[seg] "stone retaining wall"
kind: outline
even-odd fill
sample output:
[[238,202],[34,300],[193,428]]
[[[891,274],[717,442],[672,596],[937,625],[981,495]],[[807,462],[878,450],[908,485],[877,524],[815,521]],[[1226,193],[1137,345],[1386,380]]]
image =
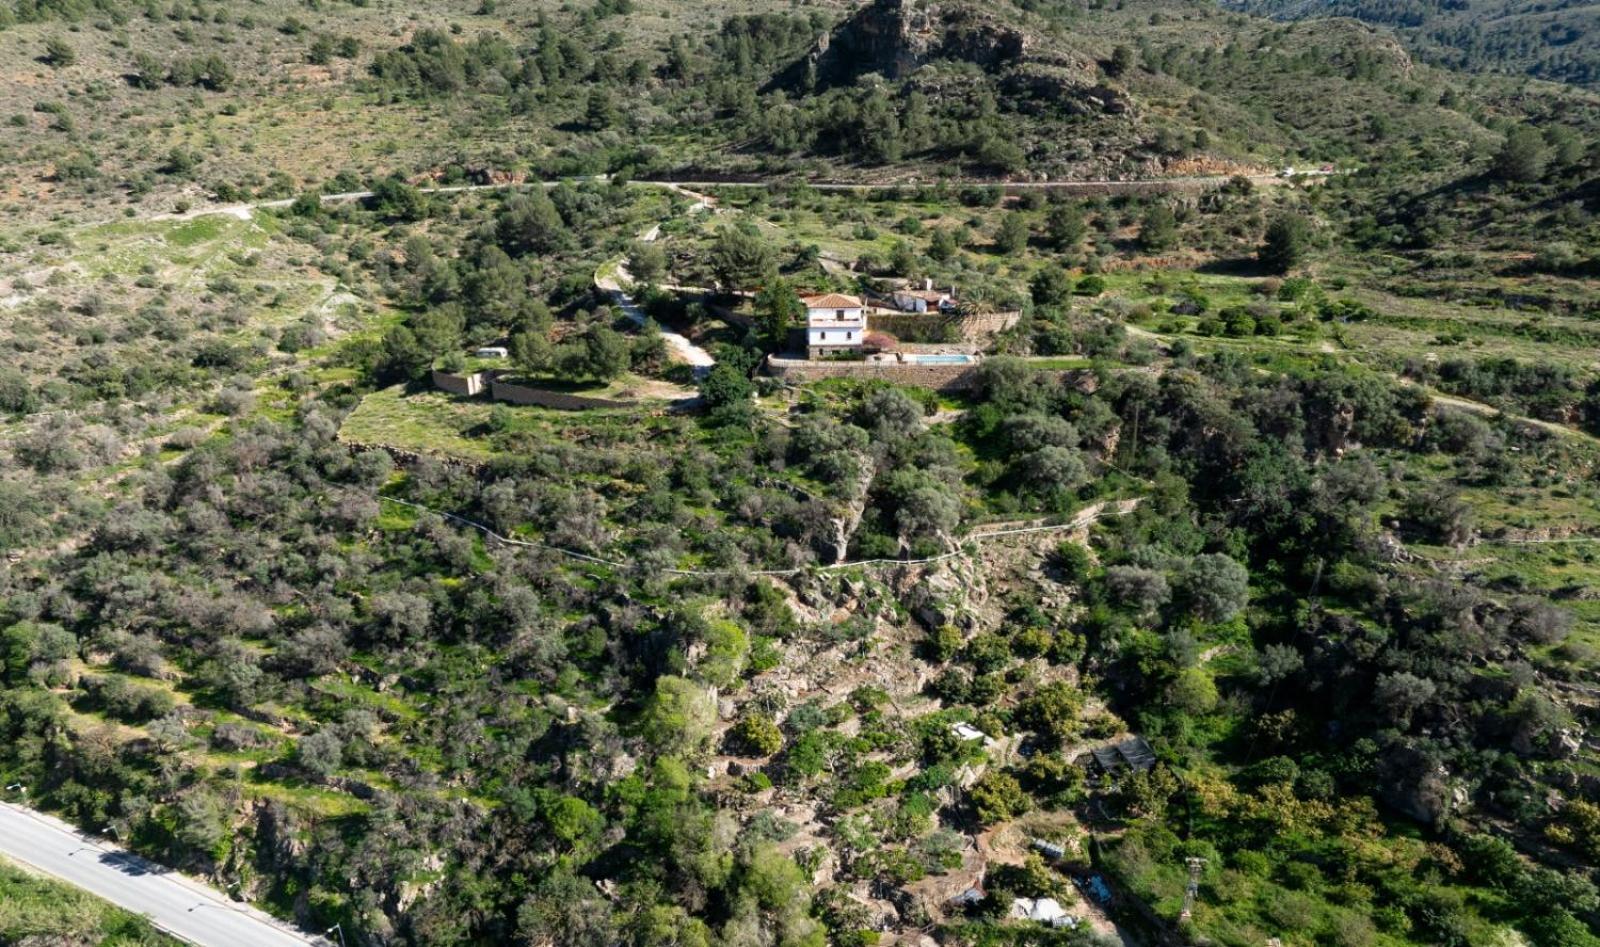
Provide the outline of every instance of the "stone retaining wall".
[[868,330],[887,333],[903,341],[920,341],[945,337],[945,326],[953,327],[953,332],[947,337],[970,342],[986,341],[995,335],[1015,325],[1021,318],[1021,311],[1005,311],[954,316],[937,313],[920,314],[912,313],[870,313],[867,318]]
[[485,372],[478,372],[468,375],[460,375],[436,370],[431,373],[434,387],[452,394],[465,397],[475,397],[485,392],[488,381]]
[[862,361],[814,361],[794,359],[768,358],[765,367],[767,374],[786,382],[800,384],[834,378],[876,379],[898,384],[929,388],[944,392],[967,390],[975,385],[977,363],[951,364],[926,364]]
[[475,397],[487,393],[492,400],[521,405],[535,405],[562,410],[610,409],[636,407],[635,403],[565,393],[499,381],[499,371],[485,371],[463,376],[434,370],[432,380],[436,388],[458,396]]
[[984,341],[1014,326],[1020,321],[1022,314],[1021,310],[1006,311],[972,314],[961,317],[958,323],[958,330],[962,339],[968,341]]
[[867,317],[867,331],[885,333],[902,342],[925,342],[934,343],[948,339],[953,340],[959,337],[959,331],[954,328],[955,317],[940,314],[886,313],[870,313]]
[[633,403],[600,398],[588,397],[512,384],[490,379],[490,395],[493,400],[520,405],[535,405],[563,410],[586,410],[636,407]]

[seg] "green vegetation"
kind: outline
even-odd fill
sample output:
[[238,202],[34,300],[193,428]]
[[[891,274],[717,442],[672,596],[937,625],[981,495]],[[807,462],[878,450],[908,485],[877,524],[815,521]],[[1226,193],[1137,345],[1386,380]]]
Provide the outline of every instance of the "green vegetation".
[[[0,199],[0,540],[13,555],[0,575],[0,784],[26,782],[31,800],[309,925],[388,945],[851,947],[927,934],[949,945],[1101,944],[1110,924],[1133,943],[1590,945],[1600,930],[1594,674],[1600,667],[1600,410],[1596,102],[1586,91],[1413,64],[1392,41],[1346,21],[1275,23],[1197,3],[839,4],[663,0],[137,4],[87,0],[7,5],[0,34],[8,189]],[[926,283],[955,295],[946,312],[873,314],[862,375],[805,384],[762,374],[764,357],[798,348],[803,294],[849,292],[877,306]],[[0,872],[0,922],[80,941],[154,943],[97,907],[50,919],[37,883]],[[922,390],[898,354],[981,352],[960,390]],[[482,372],[574,410],[445,393],[433,373]],[[1057,931],[1012,915],[1013,899],[1046,897],[1094,923]],[[1104,774],[1093,756],[1138,735],[1153,764]],[[716,358],[705,373],[683,363],[684,340]],[[983,899],[951,903],[981,876]]]
[[51,942],[90,945],[97,947],[174,947],[178,942],[161,934],[144,919],[114,908],[108,904],[69,886],[22,870],[0,859],[0,939],[19,944]]
[[1231,0],[1226,6],[1259,14],[1292,18],[1347,16],[1395,29],[1411,48],[1429,60],[1475,71],[1524,73],[1541,78],[1591,86],[1600,83],[1600,51],[1582,5],[1561,5],[1538,10],[1499,0],[1452,2],[1448,0],[1336,0],[1311,8],[1278,0]]

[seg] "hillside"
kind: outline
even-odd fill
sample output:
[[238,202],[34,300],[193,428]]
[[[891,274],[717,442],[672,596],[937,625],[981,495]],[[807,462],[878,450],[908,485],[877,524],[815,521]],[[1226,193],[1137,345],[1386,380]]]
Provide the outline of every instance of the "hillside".
[[1410,48],[1429,61],[1466,70],[1528,75],[1544,79],[1592,87],[1600,83],[1600,8],[1585,0],[1549,3],[1520,0],[1266,0],[1229,0],[1223,6],[1288,21],[1343,16],[1394,29]]
[[[138,215],[205,203],[292,196],[308,186],[347,191],[385,175],[574,174],[626,171],[637,177],[774,174],[879,181],[958,175],[1043,180],[1271,171],[1288,164],[1363,166],[1387,159],[1396,142],[1473,157],[1493,148],[1509,117],[1537,110],[1578,128],[1592,127],[1595,102],[1551,87],[1465,86],[1449,74],[1415,64],[1394,41],[1344,20],[1288,27],[1219,12],[1203,3],[1166,3],[1149,11],[1081,11],[1068,3],[985,11],[963,3],[934,4],[913,24],[895,0],[866,5],[849,16],[835,4],[687,8],[666,3],[548,10],[531,0],[431,5],[408,13],[398,29],[389,13],[372,6],[211,3],[182,13],[108,2],[72,19],[24,22],[0,31],[7,121],[16,131],[0,154],[13,173],[1,211],[16,219],[83,202],[101,216],[125,211]],[[841,73],[830,65],[858,43],[889,70],[886,78]],[[821,40],[833,44],[821,60],[821,87],[804,88]]]
[[[351,947],[1031,947],[1196,944],[1364,947],[1600,944],[1600,358],[1600,95],[1573,85],[1452,70],[1390,32],[1347,18],[1282,22],[1195,2],[699,0],[3,0],[0,46],[0,382],[0,789],[317,932],[339,926]],[[51,918],[49,888],[0,872],[15,922],[46,937],[153,943],[147,930],[109,912]],[[821,321],[860,328],[833,349],[811,339],[807,299]]]
[[56,881],[31,873],[0,859],[0,938],[14,944],[80,944],[86,947],[176,947],[180,942],[160,933],[143,918],[121,911]]

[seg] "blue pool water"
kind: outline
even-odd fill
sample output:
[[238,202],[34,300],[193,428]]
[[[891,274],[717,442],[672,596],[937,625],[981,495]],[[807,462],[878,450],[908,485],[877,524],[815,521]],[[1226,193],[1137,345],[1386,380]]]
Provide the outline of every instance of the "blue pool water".
[[971,356],[959,354],[951,355],[923,355],[909,356],[907,360],[920,364],[957,364],[969,362],[973,360]]

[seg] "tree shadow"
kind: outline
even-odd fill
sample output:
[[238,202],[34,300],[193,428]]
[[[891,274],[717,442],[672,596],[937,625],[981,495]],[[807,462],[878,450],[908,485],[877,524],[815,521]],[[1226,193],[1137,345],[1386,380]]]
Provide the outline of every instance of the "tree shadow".
[[137,877],[148,875],[170,874],[170,869],[150,861],[130,852],[119,851],[102,853],[97,860],[102,864],[126,875]]
[[1281,275],[1272,271],[1253,257],[1231,257],[1216,259],[1205,263],[1195,268],[1195,272],[1210,275],[1259,278]]

